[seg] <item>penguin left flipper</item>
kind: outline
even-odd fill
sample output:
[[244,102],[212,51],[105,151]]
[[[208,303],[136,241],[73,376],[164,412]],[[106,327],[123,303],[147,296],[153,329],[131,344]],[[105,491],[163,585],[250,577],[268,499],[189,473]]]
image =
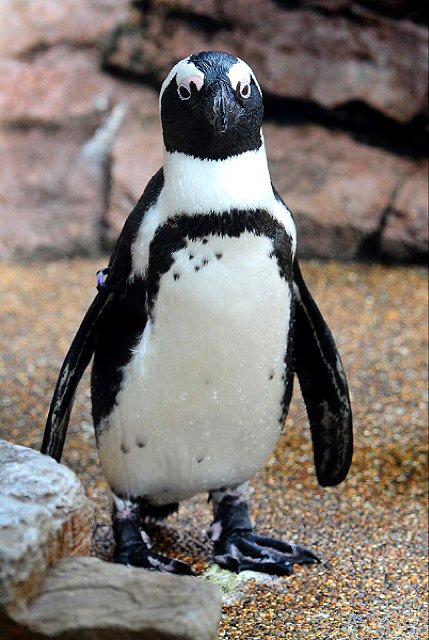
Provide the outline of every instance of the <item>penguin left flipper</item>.
[[346,375],[332,334],[305,284],[296,258],[294,264],[295,322],[294,348],[295,366],[310,423],[313,445],[316,473],[319,483],[323,486],[335,486],[345,479],[352,461],[353,447],[352,414]]

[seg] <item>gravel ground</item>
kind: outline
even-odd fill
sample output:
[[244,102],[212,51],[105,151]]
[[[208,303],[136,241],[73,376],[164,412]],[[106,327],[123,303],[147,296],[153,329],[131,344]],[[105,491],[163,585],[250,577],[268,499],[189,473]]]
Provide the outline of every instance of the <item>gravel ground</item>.
[[[427,535],[426,513],[427,337],[427,274],[425,268],[388,268],[364,265],[307,262],[302,266],[306,279],[336,337],[350,381],[355,423],[356,443],[354,461],[348,480],[337,488],[321,489],[315,481],[308,425],[297,385],[286,430],[269,461],[253,482],[253,516],[259,531],[301,542],[323,557],[323,565],[296,568],[293,577],[246,581],[234,601],[225,605],[220,638],[270,639],[426,639]],[[0,381],[0,436],[13,442],[39,448],[50,398],[64,353],[94,292],[94,274],[104,261],[75,260],[24,265],[0,264],[0,320],[1,324]],[[88,377],[86,373],[75,404],[63,460],[77,472],[97,507],[93,553],[107,559],[112,552],[106,486],[99,469],[90,418]],[[184,504],[179,513],[152,532],[158,546],[165,551],[173,548],[177,556],[192,562],[199,573],[209,566],[210,546],[204,537],[211,515],[203,495]]]

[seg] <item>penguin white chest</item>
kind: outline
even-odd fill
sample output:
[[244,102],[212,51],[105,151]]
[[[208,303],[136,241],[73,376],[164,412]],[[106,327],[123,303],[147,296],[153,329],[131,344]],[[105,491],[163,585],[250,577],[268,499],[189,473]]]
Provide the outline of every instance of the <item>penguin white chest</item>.
[[251,478],[274,447],[281,428],[286,371],[285,361],[289,331],[291,296],[289,284],[281,275],[271,239],[245,231],[238,237],[209,236],[200,240],[191,241],[174,253],[171,268],[161,276],[152,311],[152,317],[123,372],[122,385],[113,410],[103,425],[99,446],[102,466],[111,485],[118,493],[144,497],[153,503],[162,504],[189,497],[203,491],[237,485]]

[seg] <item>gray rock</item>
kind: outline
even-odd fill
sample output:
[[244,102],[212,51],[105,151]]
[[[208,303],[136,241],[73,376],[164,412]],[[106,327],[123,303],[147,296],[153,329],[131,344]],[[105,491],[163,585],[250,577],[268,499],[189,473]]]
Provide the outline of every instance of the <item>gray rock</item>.
[[15,610],[28,600],[41,592],[45,575],[49,567],[60,559],[70,555],[82,555],[89,553],[92,521],[92,510],[81,483],[72,471],[51,458],[31,449],[0,440],[0,612]]
[[29,640],[46,637],[73,640],[108,640],[112,638],[150,640],[184,639],[191,640],[216,640],[220,615],[220,596],[216,586],[200,578],[187,577],[163,574],[104,562],[95,558],[72,558],[61,561],[46,577],[44,593],[25,607],[11,619],[3,622],[3,636],[11,640],[24,637]]

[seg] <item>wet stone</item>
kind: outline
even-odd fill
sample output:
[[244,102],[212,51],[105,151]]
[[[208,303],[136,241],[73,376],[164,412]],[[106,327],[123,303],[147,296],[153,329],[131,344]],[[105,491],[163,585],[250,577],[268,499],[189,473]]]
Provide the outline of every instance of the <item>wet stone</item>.
[[50,565],[69,555],[89,554],[93,512],[81,483],[71,469],[59,464],[51,458],[31,449],[0,440],[0,619],[2,610],[13,611],[41,591],[45,575]]
[[9,640],[13,640],[24,637],[28,640],[66,637],[70,640],[80,640],[84,638],[96,638],[119,637],[123,640],[152,640],[156,638],[160,640],[214,640],[218,637],[217,632],[220,615],[219,593],[216,587],[204,580],[192,577],[170,575],[104,562],[96,558],[78,558],[61,561],[47,576],[43,593],[8,621],[0,624]]

